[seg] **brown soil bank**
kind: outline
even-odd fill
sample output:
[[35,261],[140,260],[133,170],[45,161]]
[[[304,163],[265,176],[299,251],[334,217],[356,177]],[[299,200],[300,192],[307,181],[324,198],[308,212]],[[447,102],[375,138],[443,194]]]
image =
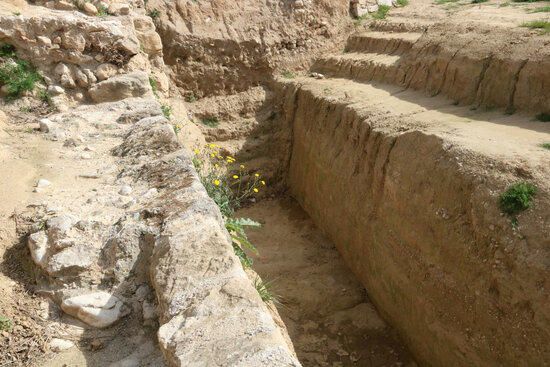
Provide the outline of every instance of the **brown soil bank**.
[[[519,116],[506,123],[501,112],[496,116],[476,113],[442,98],[428,98],[414,92],[398,92],[397,88],[361,84],[346,80],[319,80],[302,78],[279,85],[287,125],[293,128],[288,181],[291,192],[316,223],[336,245],[345,260],[366,287],[377,308],[400,333],[420,362],[426,365],[441,366],[545,365],[550,361],[548,296],[550,232],[548,153],[536,146],[548,135],[548,127]],[[510,184],[527,178],[540,188],[532,207],[518,216],[516,225],[498,209],[498,196]]]

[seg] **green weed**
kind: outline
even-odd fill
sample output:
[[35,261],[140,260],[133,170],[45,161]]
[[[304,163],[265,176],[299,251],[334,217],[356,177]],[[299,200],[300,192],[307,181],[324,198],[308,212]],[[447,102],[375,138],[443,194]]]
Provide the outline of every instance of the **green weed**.
[[489,1],[487,0],[472,0],[471,3],[473,4],[484,3]]
[[379,5],[378,10],[375,12],[371,14],[372,18],[377,19],[385,19],[387,15],[391,8],[390,6],[386,5]]
[[535,116],[538,121],[545,122],[550,122],[550,113],[541,113]]
[[207,117],[202,119],[201,121],[203,125],[214,128],[215,126],[216,128],[219,124],[219,121],[217,117],[215,116],[211,116],[213,117]]
[[166,119],[170,120],[172,116],[172,110],[171,106],[167,105],[162,105],[161,108],[163,114]]
[[186,102],[191,103],[193,103],[197,101],[197,99],[193,92],[189,92],[185,97]]
[[161,12],[157,9],[152,9],[146,14],[153,19],[160,17]]
[[512,215],[518,214],[520,212],[529,208],[531,204],[532,199],[535,194],[537,190],[535,186],[529,183],[525,182],[520,182],[515,184],[508,188],[505,192],[501,194],[499,203],[502,211],[507,214]]
[[97,6],[98,13],[97,16],[100,17],[105,17],[109,15],[108,10],[109,9],[105,6],[100,4],[100,5]]
[[281,73],[281,75],[285,78],[289,79],[293,79],[297,76],[291,71],[286,70]]
[[540,146],[545,149],[550,150],[550,142],[546,143],[542,143]]
[[459,1],[460,0],[435,0],[435,3],[438,5],[446,4],[451,3],[455,3]]
[[261,224],[248,218],[227,218],[225,224],[226,229],[230,234],[235,252],[241,261],[243,267],[251,267],[253,260],[245,253],[244,248],[256,254],[259,254],[256,248],[249,240],[245,231],[245,227],[260,227]]
[[13,327],[13,323],[12,323],[11,319],[8,318],[4,316],[0,315],[0,331],[11,331]]
[[41,81],[43,79],[32,65],[26,61],[22,60],[16,60],[14,61],[8,61],[0,66],[0,85],[7,85],[7,99],[14,99],[20,97],[24,92],[33,90],[37,82]]
[[409,4],[409,0],[397,0],[396,2],[397,6],[402,7],[407,6]]

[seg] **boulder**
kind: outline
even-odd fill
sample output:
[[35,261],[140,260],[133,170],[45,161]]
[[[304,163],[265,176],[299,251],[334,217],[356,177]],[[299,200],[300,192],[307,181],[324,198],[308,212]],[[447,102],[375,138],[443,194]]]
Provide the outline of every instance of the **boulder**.
[[118,69],[115,64],[106,63],[99,65],[96,69],[95,74],[98,80],[101,81],[105,80],[117,74],[118,70]]
[[68,314],[77,318],[91,326],[99,328],[104,328],[113,324],[129,312],[120,299],[113,295],[102,291],[92,293],[86,294],[69,298],[64,300],[61,305],[62,310]]
[[86,14],[92,16],[94,16],[98,14],[98,10],[96,6],[91,3],[85,2],[82,7],[82,11]]
[[89,95],[95,103],[118,101],[126,98],[139,97],[152,97],[153,93],[149,81],[147,72],[134,72],[129,74],[114,76],[107,80],[98,83],[89,89]]

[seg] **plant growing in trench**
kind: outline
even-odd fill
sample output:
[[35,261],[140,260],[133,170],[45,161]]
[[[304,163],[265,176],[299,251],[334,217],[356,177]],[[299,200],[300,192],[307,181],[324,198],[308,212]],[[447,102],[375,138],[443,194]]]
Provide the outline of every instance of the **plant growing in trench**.
[[6,98],[9,100],[18,98],[25,92],[29,92],[34,90],[35,86],[38,82],[42,81],[42,77],[30,63],[24,60],[18,59],[15,54],[15,49],[13,46],[6,44],[0,44],[0,57],[6,58],[0,65],[0,85],[6,86]]
[[280,297],[273,292],[272,287],[272,282],[265,282],[258,277],[256,277],[254,281],[254,286],[261,298],[265,302],[272,302],[276,304],[280,304],[281,302]]
[[193,163],[201,181],[209,196],[218,206],[223,216],[226,228],[231,236],[235,252],[244,267],[251,267],[252,259],[246,254],[245,249],[257,254],[258,252],[254,245],[249,241],[245,231],[245,227],[260,227],[259,223],[247,218],[234,218],[235,210],[241,207],[243,203],[258,194],[266,185],[259,172],[249,172],[244,165],[238,163],[234,157],[222,155],[218,146],[210,143],[204,150],[194,149]]
[[11,330],[13,326],[12,321],[8,318],[4,316],[0,315],[0,331],[11,331]]
[[509,215],[513,216],[524,210],[528,209],[530,207],[532,199],[535,194],[537,190],[535,186],[529,183],[525,182],[520,182],[515,184],[508,188],[505,192],[501,194],[499,203],[502,211]]

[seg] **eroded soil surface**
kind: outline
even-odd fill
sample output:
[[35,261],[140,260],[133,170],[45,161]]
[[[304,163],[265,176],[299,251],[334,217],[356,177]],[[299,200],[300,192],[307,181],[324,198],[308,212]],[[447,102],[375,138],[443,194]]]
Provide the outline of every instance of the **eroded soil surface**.
[[249,238],[257,247],[260,255],[255,257],[253,268],[281,299],[277,308],[287,328],[299,358],[304,366],[412,366],[416,365],[395,333],[381,318],[369,299],[366,291],[344,263],[331,241],[325,237],[308,216],[292,198],[263,201],[239,211],[238,216],[249,217],[262,223],[262,228],[249,230]]

